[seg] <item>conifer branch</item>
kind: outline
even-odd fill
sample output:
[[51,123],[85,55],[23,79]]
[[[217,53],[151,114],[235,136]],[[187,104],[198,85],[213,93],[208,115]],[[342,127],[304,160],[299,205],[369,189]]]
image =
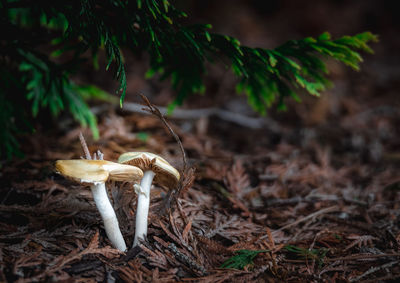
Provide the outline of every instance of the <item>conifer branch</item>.
[[[253,48],[241,45],[238,39],[224,35],[211,33],[211,25],[183,25],[181,19],[188,16],[183,12],[178,10],[167,0],[141,1],[105,0],[51,1],[2,0],[0,4],[0,31],[8,37],[0,43],[0,75],[10,79],[0,81],[1,96],[5,102],[0,107],[7,115],[0,116],[0,123],[6,131],[0,155],[14,154],[17,142],[14,136],[22,128],[14,120],[29,120],[29,115],[20,115],[14,98],[16,91],[30,109],[24,109],[23,113],[30,113],[34,117],[47,108],[54,117],[66,110],[84,126],[89,126],[92,130],[94,137],[98,137],[96,118],[87,105],[87,91],[72,82],[71,77],[82,65],[84,54],[91,53],[93,66],[98,68],[97,55],[103,51],[108,59],[104,69],[111,70],[119,84],[120,104],[122,108],[127,86],[127,75],[121,48],[126,47],[134,53],[148,53],[151,67],[145,76],[149,77],[158,72],[162,80],[170,79],[172,87],[176,90],[176,97],[169,107],[170,112],[190,95],[204,92],[206,87],[203,80],[207,62],[224,64],[230,67],[238,79],[236,90],[240,93],[245,93],[252,108],[263,115],[269,107],[276,105],[284,110],[287,96],[299,101],[301,90],[318,97],[331,83],[327,78],[328,71],[322,57],[333,58],[358,71],[362,58],[359,52],[373,53],[369,43],[377,40],[377,36],[366,32],[333,40],[327,32],[316,38],[311,37],[289,41],[275,49]],[[71,55],[65,63],[56,63],[50,57],[61,56],[67,52]],[[50,55],[38,46],[52,46],[53,51]]]

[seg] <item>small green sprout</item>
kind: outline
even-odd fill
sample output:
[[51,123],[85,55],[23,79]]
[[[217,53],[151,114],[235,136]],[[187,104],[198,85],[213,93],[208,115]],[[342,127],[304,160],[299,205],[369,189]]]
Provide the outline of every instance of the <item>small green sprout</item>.
[[316,260],[318,263],[319,267],[321,267],[326,256],[326,254],[329,250],[325,248],[316,249],[312,249],[310,250],[306,248],[301,248],[296,246],[288,245],[284,248],[288,251],[296,254],[306,259],[306,260],[311,259]]
[[251,265],[253,265],[253,259],[260,253],[265,253],[270,251],[268,250],[250,250],[242,249],[244,250],[239,250],[235,252],[235,255],[225,261],[220,267],[221,268],[225,268],[238,269],[243,270],[246,266]]

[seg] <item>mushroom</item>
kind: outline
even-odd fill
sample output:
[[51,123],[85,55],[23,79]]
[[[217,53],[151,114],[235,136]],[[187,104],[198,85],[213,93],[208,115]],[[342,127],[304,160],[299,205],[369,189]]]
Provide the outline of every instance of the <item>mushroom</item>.
[[122,251],[126,251],[126,245],[119,227],[117,217],[108,197],[105,185],[106,180],[123,181],[137,181],[143,177],[143,173],[142,170],[136,167],[103,160],[82,160],[58,160],[55,165],[56,171],[64,176],[81,183],[85,185],[90,185],[94,200],[102,218],[104,223],[105,231],[113,246]]
[[158,155],[146,152],[128,152],[121,155],[118,159],[119,163],[136,166],[143,170],[144,175],[139,186],[135,185],[135,190],[138,194],[138,201],[136,215],[136,225],[133,246],[137,245],[140,239],[145,239],[147,232],[147,225],[150,200],[150,188],[154,177],[154,182],[170,189],[176,187],[180,178],[179,172],[164,159]]

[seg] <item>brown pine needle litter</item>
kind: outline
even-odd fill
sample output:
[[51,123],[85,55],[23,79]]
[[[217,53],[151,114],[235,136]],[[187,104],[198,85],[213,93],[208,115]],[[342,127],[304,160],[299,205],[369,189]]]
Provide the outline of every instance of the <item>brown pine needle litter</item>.
[[[338,280],[354,282],[376,279],[388,281],[398,279],[400,258],[399,203],[397,167],[389,163],[382,169],[376,171],[374,162],[355,162],[352,156],[344,153],[333,155],[332,151],[315,143],[309,146],[299,143],[284,143],[290,136],[285,130],[280,133],[282,142],[275,146],[250,148],[244,153],[238,154],[231,148],[217,142],[207,149],[208,157],[203,156],[205,145],[191,147],[188,141],[207,142],[204,138],[210,135],[210,142],[219,135],[182,131],[182,124],[172,119],[168,121],[146,97],[142,96],[145,108],[152,116],[133,115],[121,116],[125,123],[113,119],[119,126],[138,125],[145,119],[157,119],[139,130],[148,133],[149,139],[138,139],[133,134],[128,142],[121,136],[86,142],[82,135],[72,137],[68,132],[63,138],[39,133],[35,137],[39,144],[57,144],[57,148],[38,145],[23,161],[14,161],[3,167],[2,175],[8,177],[2,179],[0,207],[0,281],[16,281],[20,282],[73,280],[81,282],[95,282],[109,280],[128,282],[285,282]],[[83,147],[85,158],[115,160],[119,153],[113,152],[116,143],[121,150],[132,151],[132,144],[163,156],[179,168],[182,176],[177,187],[170,194],[161,187],[153,186],[147,239],[124,254],[111,247],[92,202],[91,194],[53,172],[53,163],[56,158],[79,158]],[[108,185],[109,193],[120,222],[121,229],[128,246],[133,242],[136,196],[129,184],[115,182]],[[100,124],[100,128],[107,132],[110,120],[102,119],[108,126]],[[132,126],[120,131],[136,133]],[[229,143],[239,142],[234,134]]]

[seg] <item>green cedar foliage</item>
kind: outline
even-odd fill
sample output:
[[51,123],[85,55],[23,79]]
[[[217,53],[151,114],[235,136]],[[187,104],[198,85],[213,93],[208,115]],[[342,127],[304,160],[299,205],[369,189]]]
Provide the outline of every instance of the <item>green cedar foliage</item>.
[[[114,77],[119,81],[120,106],[122,106],[125,94],[127,81],[121,47],[126,47],[134,53],[148,52],[150,60],[150,67],[146,77],[159,72],[161,79],[169,79],[176,92],[176,98],[170,105],[171,110],[182,103],[189,94],[205,92],[204,78],[207,62],[220,62],[231,69],[238,78],[237,91],[247,95],[249,104],[260,114],[265,114],[268,107],[274,104],[284,110],[284,97],[291,97],[299,101],[299,88],[317,97],[330,83],[326,77],[328,71],[321,57],[331,57],[357,70],[362,59],[358,51],[373,52],[367,43],[377,40],[377,36],[368,32],[332,40],[328,32],[316,38],[311,37],[299,40],[292,40],[274,49],[243,47],[238,40],[230,36],[212,33],[210,24],[182,25],[182,19],[188,15],[176,9],[168,0],[105,0],[101,1],[89,0],[59,1],[27,0],[0,0],[0,25],[3,38],[0,42],[0,111],[1,141],[0,155],[15,155],[17,147],[16,134],[30,127],[25,122],[45,109],[55,116],[67,109],[76,120],[92,129],[94,136],[98,136],[95,116],[91,112],[86,101],[89,91],[87,86],[78,86],[70,78],[87,58],[87,54],[91,54],[94,68],[98,68],[97,58],[98,52],[105,52],[108,60],[106,69],[112,68]],[[60,63],[53,59],[66,53],[67,57]],[[21,111],[25,107],[30,111]]]
[[239,250],[235,252],[235,255],[226,260],[220,267],[221,268],[241,269],[242,271],[246,266],[250,265],[253,265],[253,259],[260,253],[265,253],[270,251],[268,250],[247,250],[243,249],[245,250]]

